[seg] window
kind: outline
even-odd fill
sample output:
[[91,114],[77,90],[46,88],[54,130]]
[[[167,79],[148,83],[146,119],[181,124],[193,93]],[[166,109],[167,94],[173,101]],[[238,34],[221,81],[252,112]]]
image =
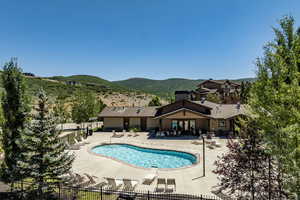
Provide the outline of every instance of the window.
[[224,128],[225,126],[225,120],[219,120],[219,128]]
[[177,129],[178,127],[178,121],[176,120],[172,120],[171,128],[173,129]]
[[195,124],[195,120],[190,120],[190,129],[195,130],[196,126]]

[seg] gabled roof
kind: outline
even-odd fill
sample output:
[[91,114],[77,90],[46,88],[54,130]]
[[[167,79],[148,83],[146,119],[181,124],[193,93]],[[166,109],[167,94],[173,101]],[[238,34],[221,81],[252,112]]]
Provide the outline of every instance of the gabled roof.
[[156,117],[170,113],[183,108],[194,111],[199,113],[206,114],[210,114],[210,112],[211,108],[205,105],[200,105],[191,101],[187,100],[181,100],[161,107],[157,109]]
[[157,111],[157,108],[159,107],[105,107],[101,113],[100,113],[99,117],[154,117]]
[[155,119],[160,118],[171,115],[175,113],[177,113],[181,111],[188,111],[196,114],[203,117],[210,118],[211,118],[211,116],[207,114],[204,114],[200,112],[194,111],[196,110],[192,110],[185,108],[181,108],[176,110],[175,110],[171,112],[166,113],[161,115],[156,116]]
[[212,108],[210,117],[217,119],[226,119],[238,116],[239,115],[246,115],[246,105],[242,105],[238,106],[237,104],[219,104],[208,101],[200,102],[202,101],[194,101],[194,103],[207,106],[211,108]]
[[202,82],[198,85],[198,87],[207,82],[211,82],[221,85],[226,83],[227,82],[233,85],[239,86],[241,85],[237,83],[229,80],[206,80]]
[[196,89],[198,93],[202,94],[209,93],[216,93],[217,91],[217,89],[213,89],[203,88],[200,88]]
[[238,106],[237,104],[219,104],[211,102],[206,100],[201,102],[202,101],[196,101],[182,100],[164,106],[158,107],[108,107],[104,108],[102,112],[100,113],[99,117],[152,117],[159,118],[173,113],[182,110],[187,110],[208,118],[219,119],[227,119],[235,117],[239,115],[246,115],[246,106],[242,105]]
[[175,91],[175,95],[178,94],[189,94],[196,93],[196,92],[192,90],[193,91],[183,90],[178,90],[180,91]]

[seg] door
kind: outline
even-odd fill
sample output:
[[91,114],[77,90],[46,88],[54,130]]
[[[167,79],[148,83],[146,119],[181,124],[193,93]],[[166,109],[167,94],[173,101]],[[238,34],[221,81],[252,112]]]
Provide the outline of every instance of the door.
[[234,131],[234,127],[235,129],[234,124],[234,120],[231,119],[230,122],[230,131]]
[[126,131],[130,130],[129,129],[129,118],[124,118],[123,122],[123,126]]
[[185,132],[189,131],[189,120],[185,120],[184,123],[184,131],[187,131]]
[[140,119],[141,121],[140,122],[141,126],[141,130],[144,131],[148,130],[147,129],[147,118],[142,118]]

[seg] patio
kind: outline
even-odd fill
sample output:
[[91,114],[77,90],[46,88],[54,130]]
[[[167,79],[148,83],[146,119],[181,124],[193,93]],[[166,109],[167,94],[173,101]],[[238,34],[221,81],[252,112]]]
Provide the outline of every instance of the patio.
[[131,179],[138,180],[139,182],[136,190],[145,190],[154,191],[156,186],[156,179],[151,185],[145,185],[140,181],[152,171],[149,169],[134,167],[108,158],[92,155],[88,150],[94,146],[104,143],[124,143],[142,146],[142,147],[177,150],[190,152],[200,156],[200,163],[183,169],[158,169],[157,172],[159,178],[175,178],[177,187],[176,192],[186,194],[196,194],[213,195],[214,187],[218,182],[216,175],[212,171],[214,168],[213,164],[217,157],[219,155],[226,151],[226,139],[215,139],[221,146],[218,148],[211,149],[206,147],[206,158],[205,162],[206,166],[206,176],[203,178],[202,153],[203,146],[199,144],[192,144],[196,139],[189,138],[181,139],[181,137],[161,138],[149,139],[149,132],[139,132],[136,137],[132,137],[132,133],[116,133],[119,134],[124,134],[124,136],[119,138],[113,138],[111,132],[96,132],[86,140],[91,144],[87,144],[81,147],[80,150],[74,151],[76,158],[73,165],[73,171],[80,174],[88,173],[99,178],[106,177],[112,177],[118,179],[122,179],[126,178]]

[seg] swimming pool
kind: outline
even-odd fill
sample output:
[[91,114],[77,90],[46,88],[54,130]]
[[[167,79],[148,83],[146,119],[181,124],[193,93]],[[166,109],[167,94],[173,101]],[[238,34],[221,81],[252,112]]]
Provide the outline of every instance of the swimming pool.
[[197,162],[197,158],[192,154],[188,153],[169,150],[164,150],[145,148],[127,144],[105,144],[107,145],[102,145],[94,147],[90,150],[94,153],[113,158],[127,163],[133,165],[140,167],[147,168],[154,168],[152,167],[161,168],[179,168],[189,166],[194,164]]

